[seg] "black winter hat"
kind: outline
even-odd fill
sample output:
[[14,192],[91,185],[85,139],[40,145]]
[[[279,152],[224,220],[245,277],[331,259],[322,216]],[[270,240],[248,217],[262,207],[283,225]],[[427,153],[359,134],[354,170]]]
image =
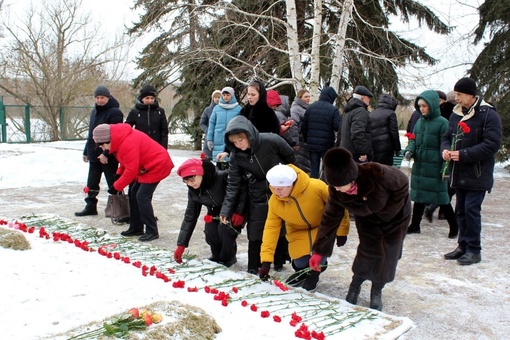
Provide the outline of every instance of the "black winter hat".
[[454,87],[454,91],[462,93],[469,94],[475,96],[477,91],[476,84],[474,80],[468,77],[464,77],[457,81],[457,82]]
[[439,98],[445,100],[445,101],[447,100],[447,96],[443,91],[437,90],[436,91],[437,95],[438,93]]
[[373,97],[373,95],[365,86],[359,85],[357,86],[356,86],[353,93],[360,95],[368,96],[369,97]]
[[358,175],[358,165],[354,161],[351,153],[346,149],[339,147],[335,147],[326,152],[323,159],[324,171],[327,183],[332,186],[343,186],[355,180]]
[[110,91],[109,93],[108,87],[107,89],[104,85],[101,85],[97,86],[94,92],[94,97],[103,96],[110,98],[111,96]]
[[142,87],[140,91],[140,100],[144,98],[144,97],[151,96],[155,97],[157,96],[157,92],[155,88],[154,87],[150,85],[145,85],[147,86]]

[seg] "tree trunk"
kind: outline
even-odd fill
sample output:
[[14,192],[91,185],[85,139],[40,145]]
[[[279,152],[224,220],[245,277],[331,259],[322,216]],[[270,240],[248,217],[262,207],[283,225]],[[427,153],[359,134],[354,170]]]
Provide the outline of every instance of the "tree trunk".
[[339,89],[340,81],[343,70],[343,61],[344,51],[346,39],[347,29],[348,25],[351,20],[353,7],[354,5],[353,0],[344,0],[342,11],[338,28],[334,50],[334,56],[332,66],[332,73],[330,85],[332,87],[339,93]]
[[295,0],[286,0],[287,16],[287,40],[288,46],[289,60],[292,78],[295,80],[293,86],[296,93],[302,88],[304,87],[303,73],[301,63],[301,54],[299,48],[299,42],[297,28],[297,14]]
[[317,100],[319,95],[320,69],[320,50],[322,30],[322,0],[314,0],[314,11],[313,34],[312,40],[311,63],[310,92],[312,102]]

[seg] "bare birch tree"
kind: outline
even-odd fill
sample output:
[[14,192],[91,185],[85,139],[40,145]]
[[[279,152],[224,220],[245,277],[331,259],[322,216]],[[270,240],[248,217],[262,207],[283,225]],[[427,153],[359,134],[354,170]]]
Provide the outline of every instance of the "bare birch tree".
[[[1,52],[4,82],[3,89],[23,102],[27,101],[32,105],[37,105],[42,108],[37,111],[39,118],[48,125],[51,141],[60,140],[60,131],[73,131],[67,126],[61,126],[60,111],[63,106],[84,103],[83,97],[89,106],[91,95],[95,86],[100,83],[116,81],[122,74],[125,42],[119,37],[110,42],[99,35],[100,29],[91,24],[90,14],[82,14],[81,0],[63,0],[46,3],[41,3],[39,7],[31,5],[23,20],[5,20],[2,25],[9,38],[8,45]],[[66,124],[76,124],[76,122],[66,121]]]

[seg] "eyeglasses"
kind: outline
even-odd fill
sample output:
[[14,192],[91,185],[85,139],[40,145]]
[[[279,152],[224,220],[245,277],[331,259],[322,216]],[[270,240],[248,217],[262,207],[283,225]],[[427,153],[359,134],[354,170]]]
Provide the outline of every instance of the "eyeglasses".
[[190,176],[183,178],[183,182],[187,184],[188,183],[194,183],[196,178],[196,175],[192,175],[194,176]]
[[108,142],[96,143],[97,147],[101,147],[106,144],[109,144],[110,142],[109,140]]

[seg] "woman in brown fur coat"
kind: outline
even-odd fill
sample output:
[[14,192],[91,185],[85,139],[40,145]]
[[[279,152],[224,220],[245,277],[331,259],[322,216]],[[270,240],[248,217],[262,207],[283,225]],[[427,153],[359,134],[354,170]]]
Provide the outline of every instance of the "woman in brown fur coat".
[[323,162],[326,179],[329,186],[329,198],[319,228],[318,234],[313,246],[313,255],[310,261],[310,267],[320,270],[319,260],[324,256],[330,256],[334,245],[336,229],[344,215],[344,208],[354,215],[355,222],[359,237],[359,244],[352,268],[354,274],[346,298],[349,303],[356,304],[361,288],[361,284],[366,280],[372,281],[370,308],[382,310],[382,289],[387,282],[393,281],[398,261],[401,257],[404,238],[409,224],[412,209],[409,194],[409,184],[408,177],[399,169],[373,162],[361,164],[355,163],[350,152],[343,148],[332,148],[325,154]]

